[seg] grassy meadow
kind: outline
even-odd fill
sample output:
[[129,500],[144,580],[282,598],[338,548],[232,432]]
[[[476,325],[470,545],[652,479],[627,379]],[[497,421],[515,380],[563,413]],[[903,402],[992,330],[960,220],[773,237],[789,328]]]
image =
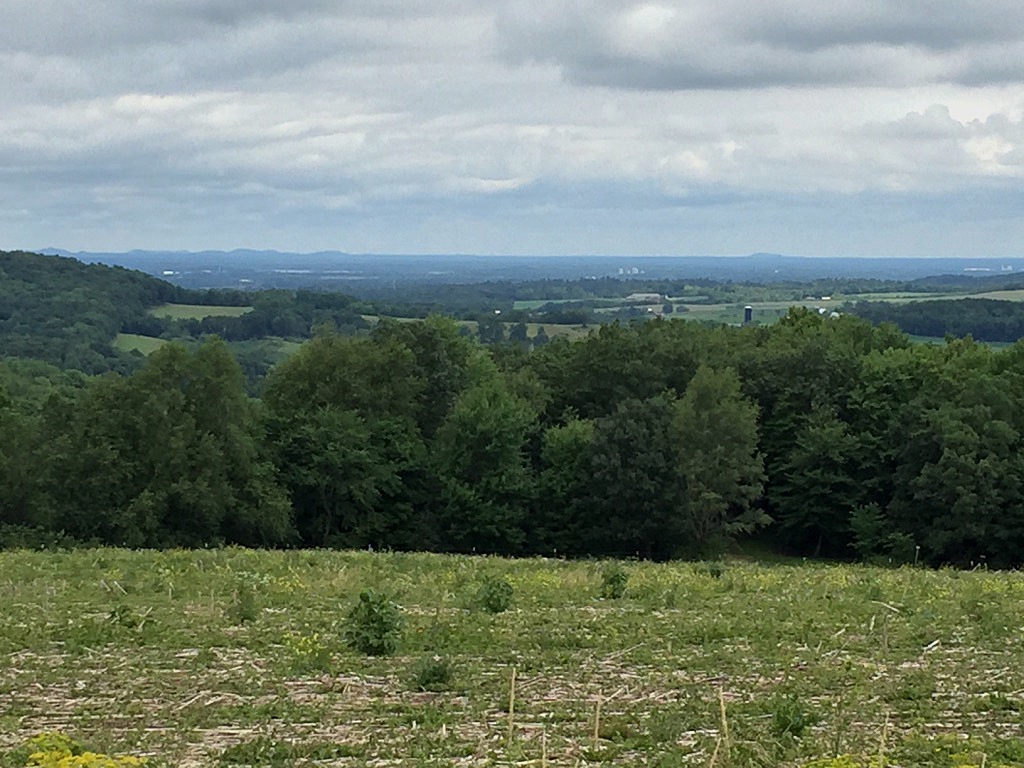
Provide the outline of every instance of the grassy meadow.
[[201,320],[207,317],[238,317],[252,311],[252,307],[204,305],[164,304],[150,309],[150,314],[156,317],[175,319],[190,319]]
[[166,344],[166,340],[158,338],[136,334],[119,333],[115,338],[114,343],[114,347],[119,350],[127,352],[135,350],[147,356]]
[[[4,552],[0,562],[0,765],[128,765],[135,756],[159,766],[612,765],[677,766],[1024,766],[1024,575],[808,564],[579,562],[316,551],[264,552],[240,550],[147,552],[101,549],[67,552]],[[401,640],[394,655],[367,656],[350,648],[351,611],[368,588],[400,605]],[[55,732],[118,760],[59,763],[31,738]],[[505,583],[513,590],[509,609],[494,613],[493,597],[507,598]]]

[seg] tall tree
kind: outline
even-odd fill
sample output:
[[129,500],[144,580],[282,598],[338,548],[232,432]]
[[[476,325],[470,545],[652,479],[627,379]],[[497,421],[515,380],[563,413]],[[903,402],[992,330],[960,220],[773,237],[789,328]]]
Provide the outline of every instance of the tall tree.
[[460,551],[492,552],[510,554],[518,552],[523,542],[524,515],[533,494],[533,481],[526,455],[527,442],[536,426],[537,414],[526,401],[510,393],[496,372],[466,390],[459,398],[438,432],[433,446],[434,460],[442,485],[439,513],[448,547]]
[[291,533],[288,505],[276,482],[272,466],[260,455],[258,430],[251,406],[244,396],[241,372],[223,342],[211,339],[194,356],[178,345],[168,345],[152,355],[145,368],[128,379],[110,375],[93,381],[69,409],[62,401],[49,406],[44,416],[53,452],[50,482],[64,529],[78,538],[132,546],[203,546],[229,541],[250,545],[283,543]]
[[779,473],[768,486],[772,508],[779,527],[781,540],[794,551],[808,552],[816,556],[846,556],[851,542],[849,523],[851,513],[866,501],[861,475],[861,445],[845,423],[839,419],[831,407],[815,408],[798,432],[793,445],[779,464]]
[[660,395],[645,400],[629,399],[620,404],[612,414],[595,420],[592,438],[579,484],[584,488],[573,510],[579,537],[574,549],[580,553],[665,559],[675,556],[687,544],[687,528],[681,507],[682,490],[677,451],[678,444],[673,429],[674,404],[671,396]]
[[706,552],[720,546],[738,533],[747,533],[771,521],[756,505],[762,492],[764,476],[762,459],[758,451],[757,408],[741,394],[739,378],[732,369],[717,370],[701,365],[674,409],[671,433],[677,442],[678,468],[682,482],[682,504],[687,528],[697,552]]
[[414,354],[393,333],[355,341],[328,334],[314,339],[276,369],[269,378],[265,398],[268,435],[276,465],[293,504],[297,526],[305,543],[318,546],[397,546],[409,540],[410,527],[417,529],[417,521],[410,521],[414,480],[421,477],[425,453],[415,420],[420,414],[419,396],[425,384],[418,375]]
[[541,469],[538,480],[538,491],[535,508],[527,522],[528,541],[532,552],[549,553],[582,554],[587,520],[586,505],[581,501],[587,496],[590,479],[588,463],[594,441],[595,423],[590,420],[582,420],[570,415],[565,424],[550,427],[543,433],[541,449]]
[[425,439],[430,439],[444,420],[459,395],[471,384],[477,360],[481,357],[481,350],[469,339],[461,335],[459,327],[451,319],[433,315],[420,323],[382,322],[374,331],[371,338],[378,343],[394,343],[408,350],[412,356],[412,376],[416,383],[416,421]]

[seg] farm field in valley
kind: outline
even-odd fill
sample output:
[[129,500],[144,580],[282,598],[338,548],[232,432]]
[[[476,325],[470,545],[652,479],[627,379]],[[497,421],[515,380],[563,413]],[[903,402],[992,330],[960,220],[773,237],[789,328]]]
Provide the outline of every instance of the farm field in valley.
[[[261,552],[244,550],[145,552],[101,549],[66,552],[3,552],[0,562],[0,766],[25,766],[29,738],[55,731],[108,755],[145,756],[153,766],[407,765],[910,766],[1024,765],[1023,574],[824,565],[762,565],[745,562],[656,564],[316,551]],[[364,656],[345,646],[346,617],[365,588],[379,590],[398,602],[405,625],[396,655]],[[504,580],[513,588],[512,606],[499,614],[481,609],[481,589]],[[623,586],[624,596],[608,597],[609,585]]]
[[176,319],[190,319],[201,320],[207,317],[238,317],[252,311],[252,307],[201,305],[171,304],[164,304],[150,309],[150,314],[157,317]]
[[136,334],[119,333],[115,338],[114,343],[114,347],[119,350],[127,352],[136,350],[142,354],[147,356],[163,346],[168,342],[159,338]]

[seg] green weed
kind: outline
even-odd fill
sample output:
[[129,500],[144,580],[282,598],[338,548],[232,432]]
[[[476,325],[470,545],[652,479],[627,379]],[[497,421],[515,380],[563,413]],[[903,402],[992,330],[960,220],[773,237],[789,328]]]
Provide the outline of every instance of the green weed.
[[436,654],[432,654],[419,658],[412,666],[409,672],[410,686],[413,690],[422,691],[442,691],[449,689],[452,679],[452,669],[450,661],[445,657]]
[[505,612],[511,608],[513,600],[514,590],[511,584],[505,579],[494,576],[487,576],[481,585],[477,594],[477,605],[486,612],[494,614]]
[[619,564],[614,564],[606,567],[602,572],[600,594],[601,598],[611,600],[616,599],[620,599],[625,596],[628,583],[628,573]]
[[358,602],[349,614],[344,630],[344,639],[349,647],[359,652],[373,656],[391,655],[397,651],[402,635],[403,620],[400,608],[383,594],[372,590],[365,590],[360,593]]

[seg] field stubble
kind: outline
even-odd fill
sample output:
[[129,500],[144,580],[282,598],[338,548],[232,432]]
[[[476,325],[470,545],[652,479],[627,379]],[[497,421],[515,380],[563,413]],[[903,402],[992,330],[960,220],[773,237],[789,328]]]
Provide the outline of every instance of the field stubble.
[[[0,766],[25,765],[22,744],[40,732],[63,732],[105,754],[148,756],[151,765],[645,765],[656,766],[1024,765],[1024,651],[1021,647],[1024,581],[1020,574],[809,565],[792,566],[623,563],[626,591],[620,599],[601,599],[603,563],[334,552],[227,551],[134,552],[118,550],[0,553]],[[369,657],[350,651],[343,640],[346,617],[364,588],[386,593],[403,608],[402,644],[393,656]],[[488,578],[506,579],[515,592],[511,609],[494,615],[476,607],[475,598]],[[446,665],[441,690],[419,690],[411,676],[424,659]]]

